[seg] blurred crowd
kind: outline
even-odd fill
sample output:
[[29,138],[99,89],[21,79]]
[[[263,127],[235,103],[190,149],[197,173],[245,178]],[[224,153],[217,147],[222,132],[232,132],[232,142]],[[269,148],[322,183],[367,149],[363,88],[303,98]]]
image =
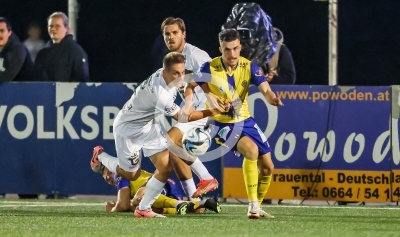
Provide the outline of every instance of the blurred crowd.
[[42,38],[41,30],[38,24],[33,22],[27,27],[27,38],[22,43],[19,37],[12,31],[12,24],[5,17],[0,17],[0,82],[13,81],[46,81],[69,82],[82,82],[89,81],[88,56],[81,46],[77,44],[69,30],[68,23],[68,17],[63,12],[55,12],[49,16],[47,20],[48,32],[51,40],[46,43]]

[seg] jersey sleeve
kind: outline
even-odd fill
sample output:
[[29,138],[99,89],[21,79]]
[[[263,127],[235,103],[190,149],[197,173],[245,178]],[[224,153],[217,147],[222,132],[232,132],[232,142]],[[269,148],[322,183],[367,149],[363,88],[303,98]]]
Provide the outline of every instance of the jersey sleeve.
[[211,81],[211,77],[210,62],[205,62],[195,74],[194,77],[195,82],[200,86],[205,83],[207,83]]
[[174,102],[176,98],[176,93],[172,94],[171,92],[164,89],[161,89],[161,93],[160,93],[156,102],[156,108],[163,113],[168,116],[173,116],[180,111],[180,107],[176,104]]
[[129,181],[127,179],[123,178],[117,174],[115,174],[114,177],[116,188],[118,190],[119,190],[126,187],[130,187],[129,185]]
[[199,70],[204,63],[211,61],[211,59],[209,55],[204,51],[200,50],[199,50],[192,54],[191,60],[193,61],[192,66],[193,64],[193,71],[196,72]]
[[266,79],[261,68],[254,63],[252,61],[250,65],[251,77],[251,84],[253,84],[257,86],[257,87],[262,83],[266,81]]

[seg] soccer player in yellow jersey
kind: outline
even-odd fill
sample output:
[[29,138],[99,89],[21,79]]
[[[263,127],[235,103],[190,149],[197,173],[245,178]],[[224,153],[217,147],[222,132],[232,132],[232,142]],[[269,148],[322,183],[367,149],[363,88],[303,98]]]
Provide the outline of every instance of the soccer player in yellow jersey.
[[[93,170],[96,172],[100,172],[104,180],[109,184],[116,187],[118,191],[117,202],[106,202],[106,211],[111,212],[115,212],[134,211],[136,207],[139,203],[145,192],[147,182],[153,174],[141,169],[137,171],[139,175],[135,181],[130,181],[118,175],[113,173],[106,167],[102,165],[102,170]],[[178,185],[172,180],[168,180],[161,193],[153,204],[152,207],[153,211],[160,214],[174,214],[185,215],[186,213],[195,212],[200,209],[207,209],[219,213],[221,210],[218,200],[216,197],[211,198],[200,201],[196,201],[186,202],[182,201],[182,194],[178,189]]]
[[[258,219],[259,217],[274,218],[261,209],[261,203],[270,185],[271,177],[274,167],[271,157],[271,149],[265,136],[249,113],[247,99],[250,84],[256,85],[261,93],[262,93],[269,104],[276,106],[282,106],[283,104],[280,99],[275,96],[270,87],[260,67],[240,55],[241,48],[239,32],[233,29],[226,29],[219,33],[220,52],[223,56],[217,57],[202,65],[195,80],[201,87],[206,94],[212,106],[224,103],[230,103],[230,111],[212,116],[213,121],[212,132],[214,141],[222,147],[233,151],[236,155],[244,157],[242,168],[249,202],[248,212],[247,214],[249,219]],[[190,97],[191,89],[186,89],[186,95]],[[193,82],[189,88],[192,88],[197,84]]]

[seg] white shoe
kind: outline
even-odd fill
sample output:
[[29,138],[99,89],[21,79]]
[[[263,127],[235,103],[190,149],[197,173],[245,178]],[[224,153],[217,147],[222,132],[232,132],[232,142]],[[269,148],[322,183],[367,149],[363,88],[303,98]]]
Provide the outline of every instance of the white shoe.
[[275,218],[275,217],[266,212],[261,208],[259,208],[259,216],[263,218],[267,218],[270,219]]
[[260,216],[259,211],[260,208],[258,202],[254,202],[256,203],[249,203],[249,205],[247,215],[249,219],[259,219]]

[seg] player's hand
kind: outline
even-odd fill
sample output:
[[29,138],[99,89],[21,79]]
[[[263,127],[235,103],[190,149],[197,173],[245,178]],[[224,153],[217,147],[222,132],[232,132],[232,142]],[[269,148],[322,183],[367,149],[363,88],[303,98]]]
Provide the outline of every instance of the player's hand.
[[106,212],[111,212],[111,211],[116,204],[114,201],[110,201],[112,202],[105,202],[105,206]]
[[231,108],[231,103],[227,102],[225,102],[224,105],[224,111],[222,112],[228,112]]
[[282,106],[284,105],[280,99],[279,97],[275,97],[271,99],[270,104],[276,106]]
[[225,110],[225,103],[217,96],[211,93],[207,93],[205,94],[206,96],[210,106],[212,109],[216,109],[222,112]]

